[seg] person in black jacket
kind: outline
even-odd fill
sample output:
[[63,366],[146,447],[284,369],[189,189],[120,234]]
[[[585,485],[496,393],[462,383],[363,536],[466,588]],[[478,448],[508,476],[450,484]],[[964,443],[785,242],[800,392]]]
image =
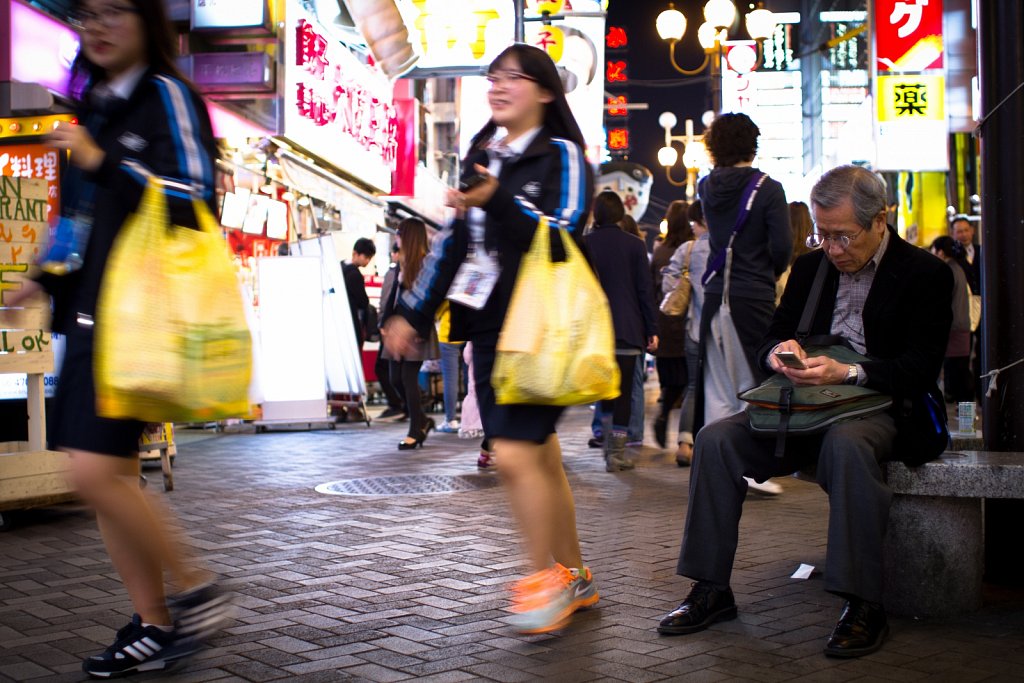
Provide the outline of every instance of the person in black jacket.
[[[196,227],[192,196],[211,202],[214,190],[213,161],[216,149],[208,114],[200,97],[174,67],[174,39],[159,1],[153,0],[82,0],[74,3],[72,21],[79,29],[82,45],[72,69],[72,90],[79,98],[77,113],[80,124],[62,123],[45,138],[49,145],[70,152],[70,168],[64,180],[62,215],[75,218],[87,240],[79,267],[64,275],[42,274],[16,294],[23,299],[44,288],[53,298],[52,330],[66,335],[66,350],[53,407],[50,440],[54,447],[69,453],[73,480],[81,497],[95,509],[102,538],[137,612],[106,651],[85,660],[82,668],[91,676],[106,678],[164,667],[197,649],[201,641],[226,622],[226,600],[176,543],[167,528],[167,512],[156,509],[139,488],[138,445],[144,423],[97,417],[93,372],[93,325],[106,261],[120,229],[139,202],[149,178],[161,177],[173,223]],[[180,592],[168,604],[164,590],[165,569]]]
[[[825,589],[845,600],[841,615],[824,649],[829,657],[856,657],[878,650],[889,630],[882,604],[882,550],[892,496],[880,463],[893,458],[913,464],[938,454],[920,453],[918,424],[903,417],[907,401],[943,406],[936,384],[951,327],[953,279],[950,269],[940,260],[901,239],[886,223],[886,191],[881,178],[857,166],[840,166],[824,174],[809,195],[816,229],[808,244],[822,247],[797,259],[778,308],[756,356],[763,371],[782,373],[797,385],[857,384],[893,397],[893,410],[833,424],[822,435],[788,436],[784,455],[776,457],[776,436],[755,437],[744,411],[707,426],[697,435],[685,528],[677,572],[696,581],[687,598],[658,624],[659,633],[690,634],[738,614],[730,583],[746,486],[744,475],[761,481],[815,464],[819,483],[829,496],[828,546],[825,570]],[[810,357],[795,337],[816,273],[827,258],[824,285],[810,324],[810,336],[839,335],[870,360],[849,366],[824,356]],[[774,354],[789,350],[802,360],[807,369],[786,368]],[[933,433],[935,413],[923,417]]]
[[635,364],[642,361],[645,350],[654,352],[658,346],[653,289],[645,245],[617,225],[625,214],[623,203],[616,193],[606,190],[595,197],[592,210],[594,227],[585,240],[591,262],[608,299],[612,315],[616,341],[616,357],[621,374],[620,394],[616,399],[604,401],[601,410],[612,415],[612,432],[604,438],[604,454],[607,472],[633,468],[625,453],[634,382]]
[[354,244],[350,262],[342,263],[342,269],[358,347],[361,353],[363,344],[370,330],[365,329],[369,317],[370,302],[366,292],[365,281],[360,269],[369,265],[376,253],[376,247],[371,239],[365,238],[358,238]]
[[[562,627],[577,609],[598,602],[590,571],[583,565],[576,531],[574,502],[563,469],[556,425],[563,409],[553,406],[496,404],[491,378],[496,348],[522,257],[528,250],[543,216],[549,217],[554,258],[565,258],[557,227],[562,226],[579,242],[593,190],[593,173],[583,155],[584,139],[568,105],[557,69],[545,51],[517,43],[501,53],[489,67],[491,119],[474,138],[463,167],[476,176],[462,191],[450,191],[447,202],[461,214],[436,241],[414,286],[402,294],[397,312],[382,331],[385,344],[400,357],[414,350],[416,337],[427,338],[434,322],[434,314],[446,295],[451,302],[450,340],[472,342],[474,374],[481,417],[536,572],[516,585],[512,624],[525,633],[548,632]],[[497,273],[492,289],[486,279]],[[469,287],[470,282],[484,282],[484,287]]]

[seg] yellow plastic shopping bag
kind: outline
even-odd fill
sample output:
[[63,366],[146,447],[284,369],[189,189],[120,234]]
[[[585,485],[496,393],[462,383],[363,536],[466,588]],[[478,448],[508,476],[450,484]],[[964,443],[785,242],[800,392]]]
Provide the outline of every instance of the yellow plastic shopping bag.
[[150,422],[194,422],[248,415],[248,395],[252,366],[251,340],[234,266],[218,225],[205,203],[193,199],[199,229],[179,227],[170,223],[165,196],[157,181],[151,180],[137,209],[122,228],[114,244],[107,263],[96,313],[94,369],[98,415],[113,418],[132,418]]
[[614,336],[610,310],[605,294],[575,242],[565,229],[559,229],[566,254],[565,262],[551,261],[550,231],[546,217],[540,222],[529,251],[523,257],[499,340],[491,381],[499,404],[575,405],[614,398],[619,394],[620,375],[615,357]]

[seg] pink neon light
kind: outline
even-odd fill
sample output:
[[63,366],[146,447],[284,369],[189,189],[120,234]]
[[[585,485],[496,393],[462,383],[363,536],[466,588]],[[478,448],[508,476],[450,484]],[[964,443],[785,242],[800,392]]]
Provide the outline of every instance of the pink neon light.
[[275,134],[255,124],[254,124],[214,103],[207,101],[207,105],[215,137],[222,138],[265,137]]
[[77,53],[79,40],[76,32],[65,25],[28,6],[11,1],[10,40],[11,77],[15,80],[28,83],[37,83],[61,94],[67,94],[71,63]]

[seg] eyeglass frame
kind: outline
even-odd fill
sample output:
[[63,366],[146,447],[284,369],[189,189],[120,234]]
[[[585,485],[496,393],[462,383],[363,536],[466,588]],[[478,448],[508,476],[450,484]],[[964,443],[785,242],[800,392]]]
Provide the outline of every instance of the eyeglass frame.
[[868,229],[861,227],[860,230],[851,236],[846,234],[836,235],[824,235],[816,230],[808,235],[805,241],[806,246],[811,249],[824,248],[825,243],[830,243],[834,246],[838,247],[843,252],[847,251],[851,243],[857,239],[860,235],[868,231]]
[[88,10],[78,9],[69,14],[68,21],[73,27],[80,31],[89,30],[86,25],[93,21],[108,29],[116,27],[122,23],[128,14],[139,14],[139,8],[128,5],[107,5],[98,12]]
[[485,74],[485,78],[491,87],[497,84],[512,82],[527,81],[537,83],[537,79],[529,75],[519,71],[513,71],[503,70],[501,71],[492,71]]

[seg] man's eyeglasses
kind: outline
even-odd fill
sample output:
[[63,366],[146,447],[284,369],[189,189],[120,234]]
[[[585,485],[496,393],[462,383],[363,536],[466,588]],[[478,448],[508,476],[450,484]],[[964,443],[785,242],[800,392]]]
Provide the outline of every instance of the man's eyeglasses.
[[852,242],[865,231],[862,230],[852,235],[845,234],[833,235],[826,235],[816,232],[812,232],[806,239],[805,243],[810,249],[822,247],[827,242],[831,242],[831,245],[838,248],[843,251],[847,250]]
[[487,73],[486,79],[492,87],[497,84],[512,84],[524,81],[536,82],[536,79],[524,73],[516,71],[496,71]]
[[109,5],[94,11],[83,9],[78,9],[69,14],[69,22],[79,30],[86,30],[89,24],[97,23],[106,28],[112,28],[120,25],[128,15],[138,13],[137,8],[125,5]]

